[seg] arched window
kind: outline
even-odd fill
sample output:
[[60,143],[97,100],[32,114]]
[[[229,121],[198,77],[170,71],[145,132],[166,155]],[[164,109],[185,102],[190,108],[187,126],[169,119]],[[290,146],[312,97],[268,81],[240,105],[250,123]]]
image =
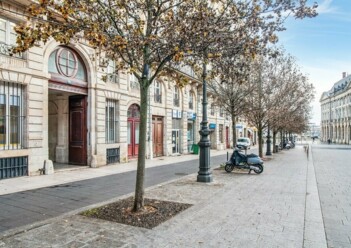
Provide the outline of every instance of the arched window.
[[131,105],[128,109],[127,116],[129,118],[140,118],[140,107],[136,104]]
[[83,81],[87,81],[86,69],[82,60],[79,55],[69,48],[60,46],[53,52],[51,54],[49,58],[49,73],[57,74],[63,77],[68,78],[77,79]]

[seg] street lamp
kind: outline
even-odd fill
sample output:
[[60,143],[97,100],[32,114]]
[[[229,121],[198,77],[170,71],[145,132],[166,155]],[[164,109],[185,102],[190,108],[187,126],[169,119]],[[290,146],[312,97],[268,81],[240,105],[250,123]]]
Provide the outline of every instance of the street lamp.
[[203,97],[202,104],[203,108],[202,115],[201,129],[199,132],[201,136],[200,140],[198,144],[200,149],[199,162],[199,169],[197,178],[197,182],[212,182],[213,180],[212,173],[210,169],[210,149],[211,143],[209,139],[209,135],[210,131],[208,127],[207,112],[207,87],[206,78],[207,74],[206,67],[206,61],[207,57],[205,52],[204,56],[202,77],[203,81]]
[[271,139],[270,132],[270,127],[268,123],[267,141],[266,154],[268,156],[272,155],[271,148],[271,141],[270,137]]

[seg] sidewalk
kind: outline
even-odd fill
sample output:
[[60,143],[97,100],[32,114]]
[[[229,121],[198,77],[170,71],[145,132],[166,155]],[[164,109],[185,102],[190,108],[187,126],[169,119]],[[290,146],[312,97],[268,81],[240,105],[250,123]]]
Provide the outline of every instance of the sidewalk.
[[[97,168],[79,167],[78,165],[76,169],[59,171],[50,175],[30,176],[0,180],[0,195],[8,194],[28,190],[62,184],[72,182],[94,178],[126,172],[136,170],[137,166],[137,160],[133,160],[127,163],[121,163],[109,165]],[[146,168],[156,167],[175,162],[180,162],[198,159],[199,155],[193,154],[188,154],[188,155],[161,157],[154,158],[153,160],[148,159],[146,161]],[[211,156],[221,155],[231,151],[230,149],[218,151],[216,150],[211,150]]]
[[172,247],[285,247],[326,247],[323,243],[323,237],[316,236],[318,231],[323,232],[323,224],[320,220],[318,204],[313,204],[308,196],[312,194],[314,203],[319,202],[318,192],[315,180],[311,160],[308,160],[301,146],[295,146],[297,148],[275,154],[274,159],[265,162],[265,171],[260,175],[237,172],[227,173],[223,170],[213,170],[214,183],[196,183],[196,174],[191,175],[146,189],[146,197],[151,198],[181,202],[193,204],[193,206],[164,223],[151,230],[83,217],[75,214],[83,209],[43,222],[38,223],[29,230],[18,229],[8,233],[7,237],[0,238],[0,247]]

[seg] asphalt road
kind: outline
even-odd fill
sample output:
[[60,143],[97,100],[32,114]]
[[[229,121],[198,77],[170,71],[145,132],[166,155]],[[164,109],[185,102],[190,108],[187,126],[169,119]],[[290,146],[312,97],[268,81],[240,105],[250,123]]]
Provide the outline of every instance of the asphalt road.
[[313,145],[312,148],[315,171],[320,199],[323,218],[328,247],[349,248],[351,247],[351,160],[351,146],[331,145]]
[[[134,192],[136,171],[129,172],[80,181],[43,188],[31,190],[0,196],[0,233],[10,229],[26,225],[52,218],[77,209],[108,200]],[[179,163],[174,163],[146,169],[145,183],[145,187],[149,187],[190,174],[198,172],[198,168],[199,164],[198,159]],[[211,167],[214,167],[226,161],[226,155],[211,157]]]

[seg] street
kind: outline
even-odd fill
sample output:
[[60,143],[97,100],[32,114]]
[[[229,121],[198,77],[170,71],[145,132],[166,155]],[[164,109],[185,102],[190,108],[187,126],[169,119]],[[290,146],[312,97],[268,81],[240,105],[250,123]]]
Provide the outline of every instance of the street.
[[351,247],[351,172],[350,168],[351,164],[350,160],[351,156],[351,146],[331,145],[312,145],[313,158],[320,199],[324,223],[325,231],[327,239],[328,247]]
[[[18,227],[61,215],[68,212],[93,204],[105,201],[134,192],[136,171],[122,173],[80,181],[31,190],[10,194],[0,196],[0,233],[12,228]],[[190,174],[197,172],[199,164],[196,155],[192,161],[178,163],[174,161],[170,164],[147,169],[145,177],[145,187],[149,187]],[[226,160],[226,155],[211,157],[211,166],[218,165]]]

